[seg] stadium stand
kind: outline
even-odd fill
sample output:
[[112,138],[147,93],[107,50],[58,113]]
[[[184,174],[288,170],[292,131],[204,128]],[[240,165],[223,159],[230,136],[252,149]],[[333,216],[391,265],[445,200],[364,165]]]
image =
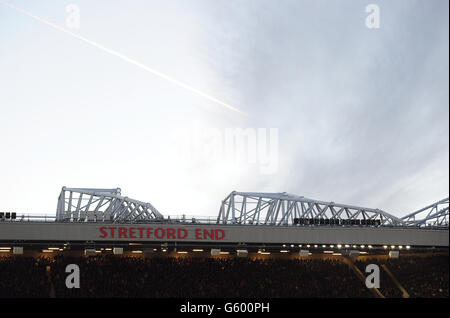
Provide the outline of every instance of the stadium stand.
[[52,263],[52,259],[40,257],[41,258],[25,257],[0,257],[0,298],[14,298],[18,297],[35,298],[49,297],[50,289],[50,278],[46,271],[47,267]]
[[[399,218],[382,210],[311,199],[288,193],[231,192],[221,203],[217,218],[165,218],[152,204],[122,196],[120,188],[72,188],[62,187],[55,216],[36,215],[15,217],[9,212],[0,212],[0,297],[100,297],[187,298],[284,298],[431,297],[435,298],[448,297],[448,245],[449,198],[443,199]],[[376,289],[366,288],[366,266],[373,263],[379,265],[382,285]],[[71,264],[79,265],[81,288],[68,289],[66,285],[66,266]]]
[[[396,285],[392,279],[381,267],[380,270],[380,283],[381,281],[379,290],[385,298],[402,298],[402,292]],[[354,263],[363,274],[367,265],[372,263],[377,264],[381,263],[377,259],[373,259],[370,261],[363,261],[359,260]]]
[[[283,259],[271,258],[265,259],[229,257],[225,258],[201,257],[117,257],[113,255],[86,257],[70,257],[58,255],[53,257],[18,257],[10,256],[0,257],[0,297],[127,297],[164,298],[183,297],[190,298],[205,297],[276,298],[285,297],[304,298],[343,298],[374,297],[362,280],[357,277],[348,264],[341,259]],[[396,259],[371,259],[359,260],[354,263],[362,270],[370,263],[384,264],[389,268],[411,297],[448,297],[448,255],[428,257],[407,257]],[[66,274],[65,267],[69,264],[76,264],[80,265],[81,281],[81,289],[68,289],[65,285]],[[393,281],[381,270],[381,291],[385,297],[402,298],[402,293]]]
[[[449,260],[448,255],[437,255],[432,257],[421,256],[415,257],[407,256],[396,259],[389,259],[381,260],[370,259],[358,262],[361,267],[373,262],[377,262],[384,265],[396,278],[400,284],[408,293],[409,297],[420,298],[449,298]],[[388,284],[385,291],[389,297],[402,297],[392,280],[387,279],[383,280],[383,277],[387,278],[385,269],[382,266],[381,273],[381,280]]]

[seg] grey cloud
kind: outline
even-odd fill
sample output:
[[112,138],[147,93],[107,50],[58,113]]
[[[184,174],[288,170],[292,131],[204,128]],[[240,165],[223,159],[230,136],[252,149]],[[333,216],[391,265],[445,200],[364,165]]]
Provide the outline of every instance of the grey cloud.
[[[281,155],[288,163],[272,178],[254,175],[253,190],[274,189],[273,184],[284,185],[279,191],[289,191],[320,199],[372,205],[403,214],[403,209],[414,209],[426,204],[437,197],[448,195],[448,167],[440,167],[442,174],[428,186],[425,192],[421,189],[408,188],[411,178],[433,174],[437,162],[448,164],[448,22],[448,1],[378,1],[381,11],[381,29],[369,31],[364,24],[366,1],[320,2],[310,1],[235,1],[210,5],[209,11],[211,23],[205,35],[210,44],[213,67],[227,78],[229,85],[252,116],[246,121],[249,126],[280,127]],[[392,197],[402,191],[403,197]]]

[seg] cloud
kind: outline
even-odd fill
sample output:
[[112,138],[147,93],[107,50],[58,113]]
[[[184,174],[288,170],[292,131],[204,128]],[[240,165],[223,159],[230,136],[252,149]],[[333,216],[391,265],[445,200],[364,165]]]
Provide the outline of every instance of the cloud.
[[[448,196],[449,131],[448,84],[448,1],[376,1],[381,9],[380,30],[365,27],[365,1],[232,0],[216,1],[205,0],[162,2],[137,1],[125,6],[102,1],[80,1],[81,35],[173,77],[247,113],[248,117],[240,116],[104,52],[4,7],[0,7],[0,84],[2,88],[0,125],[1,145],[9,155],[0,157],[1,192],[4,196],[2,208],[33,213],[46,211],[55,204],[60,186],[89,187],[121,187],[126,195],[154,204],[162,213],[216,215],[221,201],[231,190],[250,191],[289,192],[317,199],[380,208],[398,216]],[[263,175],[256,164],[184,159],[178,156],[173,136],[189,136],[194,126],[202,129],[279,128],[279,169],[275,174]],[[65,22],[64,6],[23,2],[24,8],[57,24]],[[29,210],[29,202],[33,202],[33,211]]]
[[269,178],[253,175],[240,189],[252,191],[287,191],[319,199],[378,207],[400,215],[448,195],[448,18],[445,0],[428,3],[407,1],[395,2],[381,2],[381,29],[367,29],[364,24],[364,2],[347,1],[339,3],[284,1],[275,6],[269,1],[250,1],[243,5],[216,3],[210,7],[211,21],[205,36],[211,43],[209,53],[217,72],[224,75],[235,96],[239,97],[247,107],[248,113],[257,114],[246,122],[250,126],[279,127],[281,143],[280,156],[284,161],[278,174]]

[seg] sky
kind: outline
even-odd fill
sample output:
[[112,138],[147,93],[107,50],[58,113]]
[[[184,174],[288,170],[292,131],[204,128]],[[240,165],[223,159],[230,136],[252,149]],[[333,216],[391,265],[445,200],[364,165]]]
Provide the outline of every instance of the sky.
[[[21,214],[54,215],[61,187],[106,188],[121,187],[123,195],[151,203],[164,215],[216,216],[222,201],[232,190],[250,192],[287,192],[315,199],[382,209],[396,216],[401,216],[449,196],[449,2],[445,0],[336,1],[310,0],[149,0],[122,1],[0,0],[0,211],[15,211]],[[366,7],[375,3],[379,9],[379,28],[368,28]],[[227,135],[244,132],[250,137],[242,148],[227,146]],[[5,2],[31,14],[37,19],[9,6]]]

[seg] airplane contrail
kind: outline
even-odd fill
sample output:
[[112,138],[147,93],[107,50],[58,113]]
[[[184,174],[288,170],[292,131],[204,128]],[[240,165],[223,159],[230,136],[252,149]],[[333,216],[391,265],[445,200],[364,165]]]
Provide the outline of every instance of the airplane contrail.
[[137,61],[115,51],[77,34],[70,31],[47,20],[35,15],[15,6],[10,3],[0,0],[0,2],[13,9],[17,11],[43,23],[55,29],[63,32],[70,35],[95,47],[110,54],[120,58],[125,61],[134,65],[149,72],[178,86],[197,94],[202,97],[227,108],[242,115],[247,115],[246,113],[239,109],[214,97],[199,90],[187,84],[149,67]]

